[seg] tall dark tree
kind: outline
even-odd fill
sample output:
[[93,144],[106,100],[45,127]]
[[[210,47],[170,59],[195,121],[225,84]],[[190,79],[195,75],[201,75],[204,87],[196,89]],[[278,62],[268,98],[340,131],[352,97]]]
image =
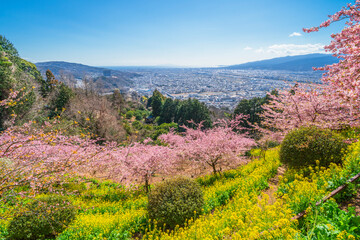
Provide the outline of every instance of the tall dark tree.
[[244,121],[243,126],[248,128],[250,127],[249,123],[252,124],[260,124],[261,120],[260,116],[259,115],[263,112],[262,105],[266,103],[266,99],[264,98],[254,97],[256,98],[248,99],[243,99],[239,102],[234,111],[234,115],[244,114],[249,116],[248,121],[250,123],[245,122]]
[[54,98],[52,99],[51,104],[51,110],[50,117],[58,116],[70,101],[71,98],[74,94],[72,90],[67,86],[63,83],[59,83],[61,84],[57,85],[57,89],[56,90],[57,92]]
[[155,90],[152,95],[151,99],[152,115],[155,117],[160,116],[162,108],[163,100],[164,96],[157,90]]
[[210,128],[212,124],[210,116],[210,112],[206,105],[205,104],[200,102],[196,99],[188,99],[186,100],[181,102],[180,106],[178,108],[176,118],[176,122],[180,125],[184,125],[190,127],[195,127],[195,125],[191,123],[188,122],[192,120],[196,123],[198,123],[203,122],[203,126],[206,128]]
[[[269,95],[268,93],[265,97],[259,98],[261,97],[257,97],[250,99],[243,99],[239,102],[234,111],[234,116],[241,114],[247,115],[249,116],[248,120],[241,123],[242,126],[248,128],[253,129],[253,125],[260,125],[262,120],[263,119],[259,116],[263,111],[263,110],[262,106],[267,103],[269,102],[270,98],[271,95],[275,95],[277,94],[277,90],[273,90]],[[254,135],[255,133],[256,135],[256,131],[252,131]]]
[[167,98],[164,103],[162,107],[160,117],[159,124],[166,123],[170,123],[174,121],[175,114],[176,110],[176,106],[174,102],[171,98]]
[[120,90],[119,89],[115,89],[113,92],[112,97],[111,95],[110,100],[112,104],[112,106],[116,109],[119,113],[120,111],[124,106],[125,102],[124,98],[120,92]]

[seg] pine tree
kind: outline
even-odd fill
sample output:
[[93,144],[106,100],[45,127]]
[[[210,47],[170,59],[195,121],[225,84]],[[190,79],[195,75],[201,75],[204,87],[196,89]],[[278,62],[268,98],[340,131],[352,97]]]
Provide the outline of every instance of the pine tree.
[[151,98],[152,115],[155,117],[160,116],[163,102],[163,98],[164,98],[162,94],[157,90],[155,90]]

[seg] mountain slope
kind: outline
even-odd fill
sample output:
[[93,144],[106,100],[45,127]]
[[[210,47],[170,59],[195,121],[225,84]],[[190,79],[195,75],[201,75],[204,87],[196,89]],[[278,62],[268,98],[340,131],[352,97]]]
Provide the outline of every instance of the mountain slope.
[[46,70],[50,70],[55,76],[57,78],[61,79],[64,75],[69,76],[76,82],[76,80],[83,79],[84,77],[91,78],[94,82],[101,83],[102,87],[109,89],[127,87],[133,86],[132,78],[139,76],[138,74],[133,73],[107,69],[108,68],[94,67],[76,63],[72,63],[60,61],[52,61],[50,62],[40,62],[35,64],[44,76],[46,71]]
[[230,69],[241,69],[248,70],[252,69],[271,70],[276,70],[299,71],[312,71],[312,67],[321,67],[325,65],[329,65],[338,62],[339,60],[331,55],[327,54],[309,54],[305,55],[289,56],[283,57],[270,59],[266,60],[251,62],[246,63],[237,65],[233,65],[221,68]]

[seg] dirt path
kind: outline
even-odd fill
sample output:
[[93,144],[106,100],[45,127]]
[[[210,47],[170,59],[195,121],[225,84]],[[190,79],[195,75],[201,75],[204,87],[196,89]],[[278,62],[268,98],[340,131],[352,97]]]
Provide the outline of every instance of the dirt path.
[[269,187],[267,190],[263,191],[263,193],[268,195],[269,196],[269,200],[268,204],[271,205],[275,203],[276,199],[275,194],[278,189],[279,180],[279,176],[283,176],[285,172],[285,168],[284,167],[280,167],[277,169],[277,173],[273,178],[269,179],[268,184],[269,182]]

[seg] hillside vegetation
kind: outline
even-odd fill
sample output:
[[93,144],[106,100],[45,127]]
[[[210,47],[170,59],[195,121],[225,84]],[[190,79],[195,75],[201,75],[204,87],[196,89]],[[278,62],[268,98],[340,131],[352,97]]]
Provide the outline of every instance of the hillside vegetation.
[[321,85],[297,84],[288,89],[279,89],[262,98],[241,101],[233,114],[225,114],[225,118],[215,120],[208,108],[197,100],[176,101],[165,97],[156,89],[151,97],[125,96],[118,89],[109,95],[100,95],[93,83],[87,82],[80,88],[71,87],[55,77],[49,69],[44,80],[34,65],[20,58],[14,46],[4,37],[0,37],[0,113],[1,120],[0,149],[0,239],[217,239],[360,239],[360,218],[358,209],[345,204],[359,194],[360,162],[360,90],[358,82],[359,48],[357,43],[359,38],[360,4],[357,0],[356,5],[348,5],[318,27],[304,30],[311,33],[347,17],[352,20],[342,32],[332,35],[333,42],[326,48],[339,58],[339,62],[320,69],[327,71]]

